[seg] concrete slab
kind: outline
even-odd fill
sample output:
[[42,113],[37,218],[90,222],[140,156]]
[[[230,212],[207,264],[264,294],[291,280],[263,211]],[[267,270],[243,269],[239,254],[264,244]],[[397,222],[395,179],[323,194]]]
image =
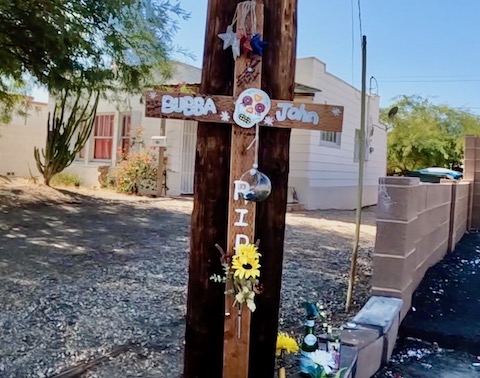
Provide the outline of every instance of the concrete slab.
[[401,299],[388,297],[372,296],[369,300],[356,316],[354,317],[353,322],[360,324],[367,324],[380,327],[383,329],[383,333],[386,333],[394,322],[402,308],[403,302]]

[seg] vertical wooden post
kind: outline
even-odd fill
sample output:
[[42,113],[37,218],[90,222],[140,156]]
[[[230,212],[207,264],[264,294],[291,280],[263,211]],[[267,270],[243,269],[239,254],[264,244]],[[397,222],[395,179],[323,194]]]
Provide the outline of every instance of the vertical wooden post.
[[[267,128],[263,127],[260,134],[259,167],[272,181],[272,194],[266,201],[258,204],[256,219],[256,237],[261,240],[263,292],[256,297],[257,309],[252,317],[250,348],[250,365],[256,367],[250,370],[250,378],[274,377],[275,343],[277,334],[282,270],[285,227],[285,218],[288,188],[290,129]],[[264,0],[265,12],[264,40],[270,42],[264,56],[263,65],[262,87],[270,94],[271,98],[290,100],[294,97],[295,80],[297,25],[297,0]]]
[[164,173],[163,175],[164,167],[164,159],[165,147],[159,147],[158,165],[157,172],[157,197],[163,197],[165,196],[164,185]]
[[[227,222],[229,177],[225,172],[229,172],[230,144],[230,128],[207,123],[198,123],[197,146],[195,168],[195,192],[191,234],[186,326],[184,364],[184,378],[193,378],[202,377],[217,378],[222,377],[222,369],[224,306],[224,287],[209,280],[211,273],[221,271],[219,254],[215,247],[216,243],[226,245],[226,226]],[[229,24],[237,6],[237,1],[209,0],[207,15],[206,34],[201,89],[202,93],[228,95],[232,93],[233,75],[233,63],[231,50],[223,50],[223,45],[219,41],[218,34],[224,32]]]
[[[255,162],[255,149],[253,145],[256,135],[256,127],[246,129],[234,124],[232,130],[231,142],[229,208],[228,234],[227,241],[227,255],[232,256],[234,252],[236,234],[242,234],[247,236],[252,244],[255,243],[255,219],[256,203],[234,199],[234,181],[242,178],[243,174],[250,170]],[[231,315],[226,315],[225,321],[224,350],[224,361],[223,378],[247,378],[249,370],[249,358],[251,313],[245,304],[241,307],[233,306],[235,299],[231,296],[226,296],[225,313]],[[233,94],[236,98],[247,88],[261,88],[261,58],[257,57],[255,59],[260,61],[255,68],[259,70],[256,78],[247,84],[237,80],[251,64],[252,59],[243,54],[235,61],[234,83]],[[255,8],[256,16],[256,26],[250,25],[251,19],[247,19],[247,28],[254,28],[263,35],[264,17],[264,4],[258,3]],[[249,211],[243,220],[248,226],[236,226],[235,223],[238,219],[238,214],[235,210],[239,208],[239,202],[241,208]],[[239,10],[237,18],[242,19],[242,14]]]

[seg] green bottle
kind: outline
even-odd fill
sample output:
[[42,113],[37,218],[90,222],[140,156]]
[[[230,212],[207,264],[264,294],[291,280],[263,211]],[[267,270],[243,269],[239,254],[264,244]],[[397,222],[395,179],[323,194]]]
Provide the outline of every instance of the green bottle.
[[310,354],[317,350],[319,346],[317,338],[315,332],[315,320],[318,316],[319,312],[317,307],[315,304],[307,302],[303,304],[307,314],[304,331],[304,337],[301,345],[300,368],[300,377],[310,377],[309,373],[312,362],[310,359]]
[[303,341],[301,347],[302,354],[310,353],[315,351],[319,348],[317,337],[315,333],[315,320],[313,319],[308,319],[308,317],[305,323],[305,328]]

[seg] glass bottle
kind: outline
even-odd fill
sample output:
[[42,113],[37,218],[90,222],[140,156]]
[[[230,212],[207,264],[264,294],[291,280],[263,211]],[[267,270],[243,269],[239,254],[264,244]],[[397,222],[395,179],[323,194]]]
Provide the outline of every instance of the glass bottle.
[[303,341],[301,347],[302,354],[306,353],[310,353],[313,352],[318,349],[318,342],[317,337],[315,334],[315,323],[314,319],[307,319],[305,323],[305,328]]
[[317,338],[315,334],[314,322],[315,323],[314,319],[306,319],[305,326],[304,337],[301,345],[300,368],[300,377],[310,377],[309,371],[312,364],[313,363],[310,359],[310,354],[317,350],[319,346]]

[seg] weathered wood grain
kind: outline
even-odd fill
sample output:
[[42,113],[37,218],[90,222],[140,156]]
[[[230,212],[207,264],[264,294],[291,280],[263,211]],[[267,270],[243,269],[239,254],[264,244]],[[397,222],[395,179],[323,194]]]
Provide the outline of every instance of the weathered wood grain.
[[[230,128],[206,122],[200,122],[198,126],[194,183],[195,189],[194,206],[192,217],[187,305],[184,364],[184,378],[210,377],[215,378],[222,377],[222,369],[224,306],[224,287],[209,280],[211,274],[222,271],[219,256],[214,244],[226,245],[226,232],[229,179],[230,137]],[[230,51],[224,51],[217,35],[226,29],[236,9],[236,1],[210,0],[208,8],[204,57],[201,92],[216,95],[232,95],[233,62]]]
[[[250,352],[250,365],[256,367],[250,371],[250,378],[274,377],[275,355],[275,344],[277,335],[285,232],[285,218],[288,188],[290,129],[265,128],[261,129],[259,161],[261,170],[271,178],[273,188],[271,196],[257,206],[256,237],[261,240],[262,251],[263,293],[256,298],[258,307],[252,318]],[[297,32],[297,0],[264,0],[265,10],[265,22],[264,37],[269,43],[263,61],[262,88],[268,88],[273,98],[279,99],[292,100],[294,96],[294,85]]]
[[[254,227],[256,206],[255,202],[246,202],[241,198],[234,200],[234,181],[241,179],[244,174],[251,169],[255,161],[255,149],[253,143],[255,139],[255,128],[247,129],[233,124],[231,139],[230,172],[229,213],[227,240],[227,254],[231,257],[234,253],[236,234],[242,234],[247,236],[251,243],[255,243]],[[237,309],[233,307],[235,299],[228,295],[224,312],[232,314],[225,317],[224,352],[224,363],[223,378],[247,378],[249,373],[250,326],[251,312],[245,305],[241,306],[241,314],[240,323],[238,320]],[[233,93],[234,97],[238,97],[242,91],[248,88],[261,88],[261,57],[255,57],[257,63],[255,69],[259,71],[253,80],[247,81],[238,79],[251,63],[251,59],[244,54],[236,59],[234,75],[234,88]],[[263,4],[258,3],[256,7],[256,30],[263,31],[264,15]],[[238,209],[246,209],[248,213],[245,217],[246,228],[233,225],[239,220],[239,215],[234,211]],[[247,28],[251,29],[251,25],[247,24]],[[238,18],[242,16],[239,11]]]
[[[235,97],[195,94],[187,94],[171,92],[154,91],[150,91],[146,93],[147,100],[145,109],[147,117],[159,118],[182,119],[207,122],[223,123],[229,125],[233,123],[232,117],[235,107],[235,99],[241,91]],[[281,128],[292,128],[312,130],[342,132],[344,106],[342,106],[277,100],[272,99],[272,108],[267,116],[274,120],[273,126]],[[211,99],[216,106],[216,113],[209,113],[205,115],[186,115],[182,112],[168,113],[162,113],[162,98],[166,95],[175,98],[189,97],[193,98],[198,97],[206,100]],[[279,115],[283,115],[288,105],[300,110],[297,113],[303,113],[307,121],[286,119],[279,121]],[[312,112],[318,115],[319,123],[312,123],[313,119],[307,115]],[[221,116],[224,111],[230,116],[229,120],[222,120]],[[246,65],[246,59],[240,58],[243,62],[238,62],[242,67]],[[255,83],[250,81],[248,87],[253,88]],[[267,126],[264,120],[260,125]],[[260,80],[261,75],[255,77]],[[243,73],[243,68],[238,70]]]

